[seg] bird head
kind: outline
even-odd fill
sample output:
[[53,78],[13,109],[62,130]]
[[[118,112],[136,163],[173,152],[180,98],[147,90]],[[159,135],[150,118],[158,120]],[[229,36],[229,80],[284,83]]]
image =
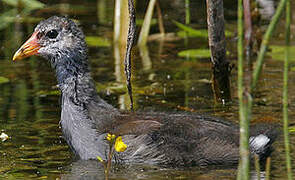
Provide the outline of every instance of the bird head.
[[57,60],[58,61],[67,60],[72,59],[68,56],[74,54],[76,58],[78,56],[80,60],[85,58],[87,55],[87,49],[86,44],[84,39],[84,35],[80,28],[71,20],[65,17],[60,17],[54,16],[40,22],[36,27],[33,33],[29,39],[23,44],[13,56],[13,60],[19,60],[29,56],[36,55],[41,56],[51,61],[55,64]]

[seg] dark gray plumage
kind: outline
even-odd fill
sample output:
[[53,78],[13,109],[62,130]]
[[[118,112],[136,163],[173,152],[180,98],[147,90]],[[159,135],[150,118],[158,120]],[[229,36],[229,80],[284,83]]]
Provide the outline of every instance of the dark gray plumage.
[[[56,75],[62,95],[62,106],[61,123],[62,129],[65,139],[77,156],[83,159],[94,159],[99,156],[106,160],[108,146],[104,139],[105,135],[109,132],[118,135],[122,135],[124,142],[129,146],[125,152],[115,154],[114,160],[118,162],[129,163],[142,163],[157,164],[171,166],[186,166],[220,164],[237,164],[239,157],[239,127],[235,125],[217,118],[195,114],[141,113],[122,113],[108,104],[98,96],[88,67],[87,52],[87,48],[82,31],[77,27],[75,23],[67,18],[54,16],[39,23],[35,30],[38,34],[38,42],[41,46],[37,54],[49,60],[56,72]],[[270,147],[275,137],[275,132],[271,126],[252,132],[250,140],[251,152],[256,153],[262,158],[268,155],[270,151]]]

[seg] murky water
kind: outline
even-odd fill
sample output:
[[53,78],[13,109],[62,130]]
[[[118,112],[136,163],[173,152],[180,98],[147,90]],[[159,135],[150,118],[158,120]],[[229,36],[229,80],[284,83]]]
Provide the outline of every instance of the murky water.
[[[44,178],[53,179],[103,179],[102,165],[95,161],[75,161],[68,147],[61,137],[61,131],[59,127],[60,111],[59,98],[54,75],[48,63],[42,58],[33,57],[17,62],[12,62],[12,56],[15,51],[31,33],[37,22],[29,22],[11,23],[0,31],[0,77],[7,77],[8,82],[0,83],[0,130],[12,137],[4,142],[0,142],[0,178],[21,179],[40,179]],[[210,82],[211,75],[210,62],[208,58],[199,59],[195,58],[188,59],[178,57],[177,53],[182,50],[207,47],[207,38],[187,38],[162,43],[155,41],[150,42],[144,57],[142,49],[134,49],[133,70],[133,79],[135,108],[140,111],[195,111],[225,118],[238,123],[238,109],[236,89],[236,68],[233,69],[232,86],[232,92],[233,102],[226,105],[215,104]],[[86,1],[82,4],[73,0],[50,2],[45,9],[34,11],[32,17],[43,18],[53,15],[66,14],[78,20],[87,36],[100,36],[112,42],[112,23],[114,2],[105,0],[91,1]],[[101,96],[113,105],[121,109],[128,109],[129,103],[125,88],[123,68],[116,61],[114,57],[114,50],[112,46],[100,47],[91,46],[89,52],[93,75],[99,89]],[[282,119],[282,108],[281,99],[283,62],[268,56],[255,98],[253,110],[253,121],[267,121],[281,123]],[[127,167],[115,166],[111,178],[119,179],[235,179],[236,167],[221,167],[170,169],[139,165],[133,165]],[[166,32],[178,32],[177,28],[171,21],[172,19],[184,23],[184,5],[182,0],[162,0],[161,4]],[[281,136],[274,145],[275,151],[272,156],[271,173],[272,179],[282,179],[286,178],[285,171],[283,141]],[[204,2],[191,2],[192,27],[197,28],[206,28],[205,6]],[[235,34],[236,8],[232,1],[225,1],[226,27]],[[294,124],[295,110],[295,74],[292,70],[289,75],[290,80],[289,91],[289,115],[291,123]],[[236,64],[236,42],[234,38],[229,38],[227,44],[232,64]],[[283,44],[283,28],[278,28],[271,44],[279,45]],[[147,1],[137,1],[138,17],[142,18]],[[9,11],[13,8],[0,2],[0,9],[3,13]],[[291,135],[291,148],[295,150],[294,131]],[[158,33],[158,26],[153,26],[150,33]],[[294,166],[295,154],[293,150],[292,155],[292,161]],[[291,64],[291,70],[294,65],[294,58]],[[256,178],[253,170],[252,179]],[[263,171],[260,176],[265,176]],[[98,13],[97,9],[102,9]]]

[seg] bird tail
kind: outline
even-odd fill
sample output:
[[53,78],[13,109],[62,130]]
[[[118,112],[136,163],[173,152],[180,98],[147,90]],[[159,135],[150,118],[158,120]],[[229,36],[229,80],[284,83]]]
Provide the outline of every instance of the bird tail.
[[264,160],[270,155],[273,150],[272,146],[271,146],[275,140],[277,136],[277,128],[272,125],[257,125],[252,128],[251,129],[251,135],[249,139],[249,144],[251,153],[254,154],[258,155],[260,160]]

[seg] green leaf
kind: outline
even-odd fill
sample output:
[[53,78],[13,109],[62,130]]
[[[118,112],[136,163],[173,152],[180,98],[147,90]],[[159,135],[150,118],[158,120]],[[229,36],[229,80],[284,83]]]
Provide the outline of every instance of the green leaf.
[[[1,0],[5,3],[9,5],[15,7],[5,12],[0,15],[0,30],[1,30],[5,28],[17,20],[20,22],[28,21],[27,22],[33,21],[36,19],[39,21],[40,18],[37,18],[29,17],[28,15],[31,11],[42,8],[45,6],[44,4],[38,1],[34,0],[18,0],[20,1],[14,0]],[[22,15],[18,18],[17,19],[17,14],[19,14],[17,8],[22,10],[21,11],[20,13]]]
[[181,31],[177,32],[177,36],[182,38],[189,37],[193,38],[196,37],[204,38],[208,38],[208,34],[207,30],[197,30],[194,32]]
[[93,47],[107,47],[111,46],[111,44],[109,40],[108,39],[96,36],[87,36],[85,39],[88,45],[88,46]]
[[90,14],[96,12],[96,7],[94,6],[84,6],[80,4],[81,5],[75,5],[72,3],[58,3],[54,5],[51,5],[45,8],[47,11],[51,12],[55,12],[57,8],[58,10],[59,8],[59,13],[64,14],[72,14],[76,16],[82,14],[84,15],[88,13]]
[[291,126],[290,128],[289,126],[289,132],[291,133],[295,132],[295,126]]
[[20,23],[36,23],[43,19],[44,18],[30,17],[29,16],[21,17],[17,18],[17,11],[16,9],[12,9],[8,11],[7,11],[0,15],[0,30],[4,29],[12,23],[16,22],[16,21]]
[[27,10],[30,11],[43,8],[44,6],[45,8],[45,4],[42,3],[36,0],[3,0],[1,1],[11,6],[16,7],[22,7]]
[[99,156],[97,156],[98,161],[103,162],[105,161]]
[[[142,26],[142,25],[144,21],[144,19],[138,19],[137,17],[136,21],[136,25],[141,26]],[[156,25],[157,23],[157,19],[153,18],[151,20],[151,24],[149,25],[153,26],[151,25]]]
[[[282,45],[283,46],[273,45],[269,47],[271,50],[271,51],[267,53],[273,58],[271,59],[277,60],[284,61],[285,57],[285,52],[286,46]],[[295,61],[295,46],[291,46],[289,47],[290,53],[289,60],[291,61]]]
[[38,92],[37,91],[37,95],[42,96],[54,95],[52,96],[56,95],[60,95],[61,94],[59,90],[52,90],[46,91],[42,90]]
[[[183,38],[184,37],[197,37],[208,38],[208,33],[207,29],[194,29],[188,26],[178,22],[174,20],[171,21],[179,28],[183,30],[184,31],[179,31],[177,34],[178,36]],[[226,31],[225,29],[225,36],[233,36],[233,33],[229,31]]]
[[182,57],[195,58],[209,58],[211,57],[210,50],[208,49],[191,49],[187,50],[181,51],[178,53],[178,56]]
[[17,10],[16,9],[12,9],[10,10],[5,12],[0,15],[0,30],[4,29],[8,26],[15,21],[17,13]]
[[9,82],[9,79],[4,77],[0,76],[0,84],[7,83]]

